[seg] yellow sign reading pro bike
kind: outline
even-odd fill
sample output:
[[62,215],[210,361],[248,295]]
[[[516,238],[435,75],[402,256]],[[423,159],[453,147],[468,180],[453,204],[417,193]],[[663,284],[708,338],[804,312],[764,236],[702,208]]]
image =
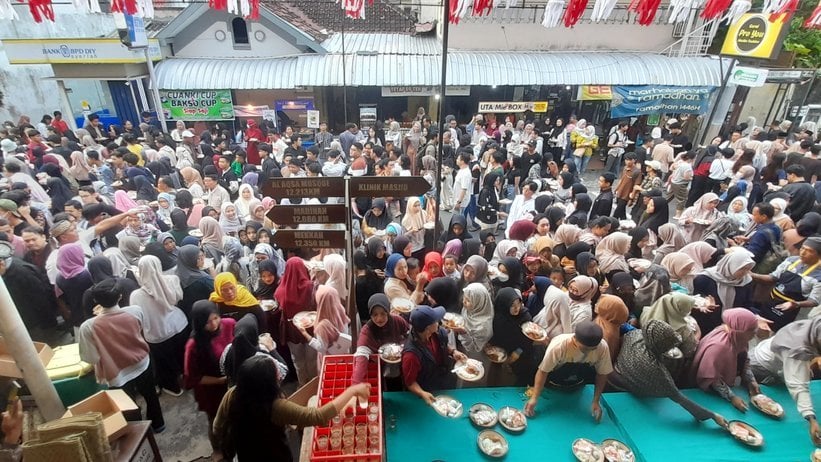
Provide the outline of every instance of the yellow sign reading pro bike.
[[787,16],[774,22],[770,22],[769,15],[748,13],[741,16],[739,20],[730,26],[721,50],[721,55],[766,59],[774,59],[778,55],[783,39],[787,32],[791,17]]

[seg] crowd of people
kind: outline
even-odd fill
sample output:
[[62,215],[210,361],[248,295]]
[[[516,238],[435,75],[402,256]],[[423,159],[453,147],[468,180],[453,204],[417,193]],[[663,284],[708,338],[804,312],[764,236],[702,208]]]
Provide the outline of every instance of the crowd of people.
[[[353,397],[367,398],[368,359],[387,343],[402,344],[401,365],[383,364],[386,389],[410,391],[429,404],[436,391],[461,386],[533,386],[524,412],[536,414],[541,388],[595,385],[592,416],[601,418],[600,394],[611,389],[675,400],[698,420],[727,421],[682,395],[681,387],[700,387],[742,410],[747,406],[732,388],[738,378],[751,395],[760,392],[758,383],[786,382],[815,441],[821,442],[808,385],[821,352],[821,318],[815,316],[821,297],[821,228],[818,141],[812,131],[789,132],[790,126],[738,127],[700,147],[686,133],[696,118],[669,119],[659,128],[616,123],[602,142],[585,120],[530,121],[477,115],[463,126],[451,115],[442,128],[441,169],[437,160],[439,131],[422,112],[407,133],[393,119],[362,132],[352,123],[336,138],[323,125],[308,150],[297,133],[248,120],[236,133],[219,124],[198,133],[181,121],[168,135],[147,112],[140,124],[104,127],[93,114],[82,129],[71,131],[58,113],[34,126],[26,116],[0,129],[5,191],[0,196],[0,273],[33,340],[56,345],[79,341],[81,358],[94,365],[97,382],[143,396],[154,432],[166,428],[156,389],[177,397],[189,388],[207,418],[214,459],[269,454],[277,460],[291,460],[284,424],[314,425],[329,421]],[[353,256],[340,249],[279,248],[272,239],[279,227],[267,215],[277,205],[343,203],[343,198],[266,198],[261,189],[269,178],[347,175],[424,176],[432,188],[420,197],[351,198]],[[310,411],[281,398],[282,382],[306,383],[319,373],[324,355],[354,352],[353,386],[327,406]],[[481,362],[487,372],[477,383],[457,380],[452,368],[469,358]],[[596,185],[586,184],[582,176],[596,152],[606,161]],[[312,327],[292,322],[303,311],[317,312]],[[441,323],[448,312],[461,315],[465,323],[445,328]],[[547,334],[538,341],[525,333],[532,322]],[[506,359],[494,363],[486,352],[495,347]],[[302,224],[302,230],[337,226]],[[355,269],[349,284],[348,259]]]

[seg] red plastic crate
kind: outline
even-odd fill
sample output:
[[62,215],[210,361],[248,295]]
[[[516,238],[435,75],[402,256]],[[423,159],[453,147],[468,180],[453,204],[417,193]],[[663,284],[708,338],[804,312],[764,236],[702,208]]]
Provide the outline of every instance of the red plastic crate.
[[[371,386],[371,393],[368,401],[370,406],[375,403],[379,409],[378,417],[375,423],[378,428],[379,445],[376,451],[372,450],[368,444],[368,453],[361,453],[345,454],[342,447],[335,450],[331,448],[330,440],[326,450],[319,450],[317,443],[319,437],[330,437],[332,422],[314,428],[310,457],[311,462],[382,462],[384,453],[384,435],[381,393],[381,364],[378,355],[371,355],[366,377]],[[331,401],[351,385],[354,362],[354,355],[332,355],[325,356],[319,378],[318,397],[318,407]],[[363,423],[368,425],[368,408],[363,409],[356,405],[354,410],[348,408],[342,419],[352,418],[355,424]],[[369,439],[372,433],[368,431]]]

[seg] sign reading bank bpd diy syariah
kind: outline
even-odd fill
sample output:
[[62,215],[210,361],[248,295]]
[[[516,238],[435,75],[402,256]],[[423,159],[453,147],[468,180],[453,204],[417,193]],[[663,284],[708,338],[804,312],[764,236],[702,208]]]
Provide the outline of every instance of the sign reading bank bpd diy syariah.
[[479,102],[478,113],[511,112],[513,113],[530,111],[539,113],[547,111],[548,103],[546,102]]
[[656,114],[672,113],[703,114],[707,112],[711,94],[715,87],[699,87],[659,86],[645,85],[643,86],[612,86],[612,92],[611,117],[616,118]]

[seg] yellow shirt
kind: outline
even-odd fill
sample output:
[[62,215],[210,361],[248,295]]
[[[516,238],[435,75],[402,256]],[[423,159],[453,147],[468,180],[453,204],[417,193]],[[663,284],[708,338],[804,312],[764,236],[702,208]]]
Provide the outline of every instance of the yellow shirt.
[[127,145],[128,150],[136,155],[138,159],[138,163],[137,165],[141,167],[144,166],[144,161],[141,154],[142,150],[143,149],[141,145],[137,144],[132,144],[134,145]]
[[552,339],[548,347],[544,357],[539,367],[542,372],[549,373],[561,366],[567,363],[584,363],[592,365],[596,370],[597,374],[602,375],[607,375],[611,373],[613,369],[608,347],[605,341],[601,341],[594,351],[582,351],[573,340],[574,334],[561,334]]

